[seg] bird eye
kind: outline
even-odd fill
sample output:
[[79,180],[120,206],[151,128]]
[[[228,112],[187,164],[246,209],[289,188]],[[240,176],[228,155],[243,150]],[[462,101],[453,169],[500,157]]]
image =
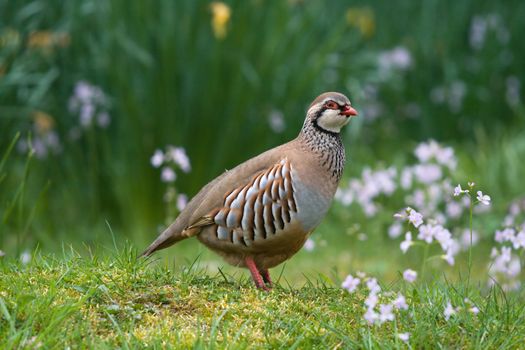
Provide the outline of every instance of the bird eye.
[[338,109],[339,107],[337,103],[333,101],[328,101],[325,105],[326,108],[331,109]]

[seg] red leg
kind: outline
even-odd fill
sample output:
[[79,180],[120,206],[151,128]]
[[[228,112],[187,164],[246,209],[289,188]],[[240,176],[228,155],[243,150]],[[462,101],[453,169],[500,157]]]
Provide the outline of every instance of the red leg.
[[263,278],[259,272],[255,263],[252,257],[246,257],[245,259],[245,263],[248,268],[250,271],[252,278],[254,282],[257,287],[267,291],[268,289],[265,285],[263,281]]
[[264,269],[261,271],[260,272],[265,283],[268,284],[268,285],[271,289],[273,285],[268,269]]

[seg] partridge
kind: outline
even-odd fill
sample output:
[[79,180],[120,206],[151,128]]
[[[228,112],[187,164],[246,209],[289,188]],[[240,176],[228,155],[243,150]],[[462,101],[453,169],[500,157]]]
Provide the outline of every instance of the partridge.
[[303,126],[299,134],[294,140],[267,151],[225,172],[202,188],[188,204],[173,223],[143,252],[141,256],[147,256],[186,238],[195,237],[211,250],[219,254],[229,263],[235,266],[248,268],[257,287],[266,290],[272,285],[268,270],[293,256],[303,245],[308,237],[319,224],[328,210],[342,175],[345,162],[345,152],[339,131],[358,113],[351,105],[348,97],[336,92],[326,92],[317,97],[309,106]]

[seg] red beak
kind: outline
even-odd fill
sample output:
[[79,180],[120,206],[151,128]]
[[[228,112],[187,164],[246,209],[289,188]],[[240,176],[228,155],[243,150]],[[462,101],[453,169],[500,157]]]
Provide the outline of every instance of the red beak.
[[346,116],[357,116],[358,114],[358,113],[355,109],[350,106],[345,106],[341,113],[342,114]]

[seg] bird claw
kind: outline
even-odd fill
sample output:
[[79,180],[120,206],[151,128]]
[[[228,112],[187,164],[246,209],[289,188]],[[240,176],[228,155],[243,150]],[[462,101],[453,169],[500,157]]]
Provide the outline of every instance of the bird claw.
[[252,257],[246,257],[245,260],[246,267],[249,269],[253,280],[257,288],[268,292],[272,289],[272,284],[268,270],[266,269],[259,271]]

